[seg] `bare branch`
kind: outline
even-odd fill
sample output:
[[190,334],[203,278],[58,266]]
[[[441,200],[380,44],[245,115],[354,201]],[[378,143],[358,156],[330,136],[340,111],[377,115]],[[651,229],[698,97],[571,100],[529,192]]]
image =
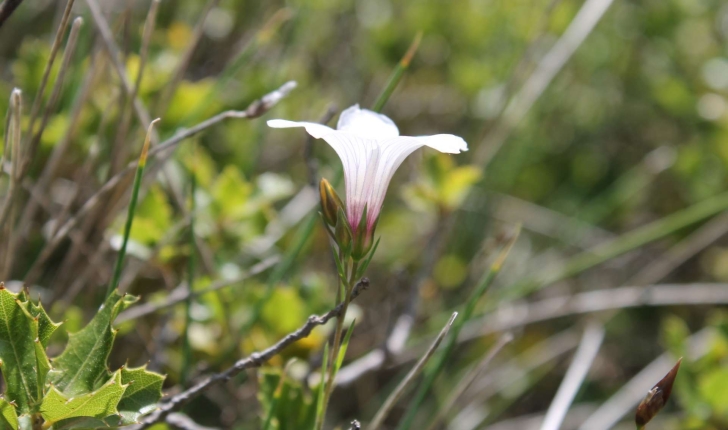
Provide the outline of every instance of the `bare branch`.
[[188,416],[184,414],[180,413],[170,413],[166,419],[166,423],[175,428],[183,430],[218,430],[217,428],[211,427],[203,426],[195,422]]
[[557,430],[560,428],[564,418],[587,374],[602,344],[605,333],[604,328],[601,324],[595,323],[591,323],[585,330],[573,359],[549,408],[541,426],[541,430]]
[[54,61],[60,47],[67,27],[74,2],[74,0],[68,0],[51,48],[48,61],[47,61],[39,87],[32,105],[28,129],[28,140],[33,137],[34,124],[39,112],[44,93]]
[[[163,404],[155,411],[136,425],[127,427],[131,430],[140,430],[148,428],[165,419],[168,415],[188,402],[212,386],[227,381],[244,370],[259,367],[281,352],[285,348],[301,339],[308,337],[314,328],[324,324],[333,318],[337,317],[345,305],[341,303],[322,316],[311,315],[306,323],[295,331],[287,335],[274,345],[260,352],[253,353],[249,356],[238,361],[224,372],[210,376],[206,378],[189,389],[172,397],[169,401]],[[351,297],[352,300],[370,285],[368,278],[362,278],[354,287]]]
[[2,27],[3,23],[10,17],[17,7],[21,4],[23,0],[4,0],[0,5],[0,27]]
[[460,340],[463,341],[506,330],[510,330],[525,325],[566,316],[642,306],[659,306],[724,304],[728,303],[728,284],[697,284],[666,284],[643,287],[629,286],[584,292],[573,295],[549,298],[529,303],[502,305],[493,313],[478,319],[470,321],[463,329]]

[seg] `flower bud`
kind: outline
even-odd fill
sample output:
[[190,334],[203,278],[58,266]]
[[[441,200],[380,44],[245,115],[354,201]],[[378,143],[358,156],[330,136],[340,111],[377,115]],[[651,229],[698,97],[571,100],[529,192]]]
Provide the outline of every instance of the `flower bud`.
[[662,380],[661,380],[649,391],[647,395],[638,406],[635,417],[635,422],[638,428],[642,428],[662,409],[669,399],[675,379],[677,375],[682,359],[681,358]]
[[322,178],[319,185],[321,205],[323,217],[326,223],[332,227],[336,226],[337,220],[337,215],[340,208],[344,208],[344,204],[337,194],[335,190],[327,180]]

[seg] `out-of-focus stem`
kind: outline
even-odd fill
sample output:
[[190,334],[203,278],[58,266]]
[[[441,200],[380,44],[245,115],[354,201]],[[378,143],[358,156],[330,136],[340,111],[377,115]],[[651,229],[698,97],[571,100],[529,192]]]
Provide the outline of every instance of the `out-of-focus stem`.
[[[334,382],[336,374],[337,360],[341,346],[341,342],[345,318],[352,295],[353,288],[355,284],[354,278],[358,268],[358,262],[353,262],[351,266],[351,270],[344,275],[348,277],[345,281],[346,285],[342,310],[337,318],[330,358],[329,362],[328,377],[326,383],[324,396],[323,409],[316,426],[317,429],[323,429],[327,407],[334,387]],[[327,369],[322,369],[323,373]]]

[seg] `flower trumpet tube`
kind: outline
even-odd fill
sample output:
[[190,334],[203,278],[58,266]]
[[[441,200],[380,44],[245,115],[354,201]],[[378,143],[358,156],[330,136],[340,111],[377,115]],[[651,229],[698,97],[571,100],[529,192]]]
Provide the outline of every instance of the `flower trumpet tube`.
[[442,134],[427,136],[401,136],[395,123],[386,116],[354,105],[341,113],[336,130],[324,125],[308,122],[298,122],[278,119],[267,121],[268,126],[275,128],[303,127],[313,137],[325,140],[338,154],[343,164],[346,187],[346,217],[354,239],[354,258],[362,251],[370,249],[374,231],[384,200],[387,188],[396,170],[411,153],[425,145],[441,152],[455,154],[468,149],[466,142],[460,137],[448,134]]

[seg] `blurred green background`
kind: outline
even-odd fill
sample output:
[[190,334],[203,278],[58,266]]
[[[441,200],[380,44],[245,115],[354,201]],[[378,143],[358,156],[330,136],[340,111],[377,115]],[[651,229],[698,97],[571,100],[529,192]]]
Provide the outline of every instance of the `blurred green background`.
[[[192,307],[191,341],[195,366],[182,378],[183,307],[170,307],[123,324],[119,354],[168,374],[168,387],[226,367],[243,355],[265,347],[301,325],[311,313],[323,313],[334,305],[336,277],[325,233],[308,212],[315,202],[306,184],[322,176],[334,181],[340,165],[335,153],[323,142],[310,143],[303,132],[269,130],[265,118],[318,121],[355,103],[370,108],[418,32],[424,33],[415,57],[383,112],[395,121],[404,135],[457,134],[469,142],[470,152],[450,157],[422,149],[409,157],[392,181],[378,229],[382,241],[368,273],[372,287],[353,304],[357,323],[346,363],[382,347],[399,316],[412,312],[415,326],[404,353],[337,389],[328,423],[341,426],[356,418],[366,423],[412,363],[412,350],[439,330],[451,311],[463,303],[500,243],[518,221],[524,228],[491,294],[480,303],[476,320],[417,415],[416,425],[426,426],[461,377],[483,357],[505,326],[516,337],[447,413],[441,428],[539,428],[519,419],[546,411],[565,373],[586,321],[605,323],[606,338],[563,428],[575,428],[663,351],[686,357],[672,400],[656,428],[728,429],[728,319],[725,296],[712,294],[728,287],[728,221],[725,217],[728,152],[728,4],[709,0],[578,1],[566,0],[426,0],[198,1],[162,0],[138,96],[159,122],[161,139],[225,110],[241,108],[292,79],[299,86],[260,120],[229,119],[180,144],[162,172],[151,172],[135,219],[123,286],[151,303],[160,302],[184,280],[190,247],[185,235],[185,196],[190,170],[196,173],[197,289],[237,277],[261,261],[284,261],[241,283],[199,296]],[[40,267],[34,267],[56,219],[72,215],[113,173],[139,153],[145,129],[133,115],[126,139],[118,131],[129,105],[84,1],[79,0],[72,13],[85,19],[57,104],[51,111],[27,180],[36,182],[56,145],[65,138],[72,142],[43,191],[45,202],[32,218],[9,221],[18,243],[12,267],[4,268],[8,281],[33,278],[31,288],[53,299],[49,307],[74,331],[101,302],[115,257],[114,244],[122,230],[127,197],[118,192],[78,228],[79,244],[67,239]],[[6,112],[11,89],[22,88],[26,116],[37,91],[65,2],[26,0],[0,29],[0,111]],[[567,297],[587,291],[666,283],[682,285],[648,306],[639,306],[642,295],[615,306],[619,311],[579,312],[530,325],[498,326],[515,304],[534,303],[527,315],[535,315],[545,299]],[[260,428],[267,401],[258,402],[259,380],[252,372],[200,398],[185,410],[197,423],[224,428]],[[129,76],[136,76],[148,0],[100,1]],[[603,245],[708,200],[713,208],[677,226],[666,221],[649,240],[632,242],[594,267],[569,264]],[[318,367],[327,329],[319,329],[270,363],[270,372],[297,356],[289,372],[305,386],[309,373]],[[610,6],[572,56],[559,50],[587,19],[580,14]],[[188,68],[166,104],[164,94],[182,58],[194,41]],[[706,327],[710,338],[699,348],[687,342],[690,335]],[[393,429],[406,410],[407,395],[386,421]],[[551,81],[544,70],[556,59],[566,62]],[[542,94],[532,88],[541,78],[546,87]],[[638,389],[642,396],[660,376]],[[633,428],[629,408],[623,428]],[[709,283],[713,289],[699,290],[695,283]],[[74,117],[74,105],[81,99],[80,115]]]

